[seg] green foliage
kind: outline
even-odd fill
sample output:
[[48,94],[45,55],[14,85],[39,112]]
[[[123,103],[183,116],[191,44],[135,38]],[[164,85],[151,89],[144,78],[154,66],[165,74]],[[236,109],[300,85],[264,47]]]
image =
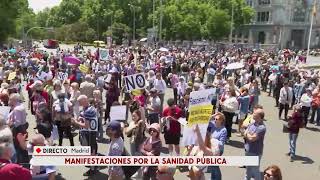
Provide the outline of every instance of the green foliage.
[[6,40],[9,35],[13,35],[15,34],[16,20],[23,11],[28,8],[28,4],[27,0],[1,0],[0,5],[0,46]]
[[[161,13],[163,18],[162,29],[162,38],[166,40],[195,40],[206,39],[219,40],[227,36],[230,30],[232,8],[234,13],[234,28],[250,22],[254,13],[253,9],[247,6],[244,0],[162,0],[163,4],[160,7],[160,0],[63,0],[60,5],[49,9],[45,9],[37,14],[35,14],[27,8],[27,0],[4,0],[0,4],[0,15],[5,14],[7,18],[0,17],[1,22],[5,22],[6,26],[0,29],[0,40],[5,39],[12,30],[15,29],[15,37],[21,37],[22,28],[29,28],[34,26],[51,27],[55,27],[54,37],[60,40],[77,42],[78,41],[90,42],[97,39],[106,40],[106,36],[112,36],[113,40],[118,43],[122,42],[123,38],[132,38],[134,21],[133,20],[135,14],[136,39],[142,38],[147,36],[147,29],[152,28],[153,24],[153,20],[155,20],[155,26],[159,31],[160,17]],[[34,30],[29,34],[35,38],[44,38],[49,36],[47,30]],[[12,5],[16,3],[24,4],[24,9]],[[153,1],[155,4],[155,12],[153,12]],[[6,36],[1,35],[6,33]]]

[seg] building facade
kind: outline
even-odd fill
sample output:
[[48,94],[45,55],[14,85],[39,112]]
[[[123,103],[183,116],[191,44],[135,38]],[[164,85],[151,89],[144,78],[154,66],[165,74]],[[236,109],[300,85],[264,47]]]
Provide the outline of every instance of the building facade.
[[[255,15],[251,23],[244,26],[237,30],[233,38],[233,42],[242,42],[256,44],[272,44],[276,45],[280,48],[296,48],[298,49],[307,48],[312,12],[312,6],[308,5],[308,0],[247,0],[247,4],[255,10]],[[311,42],[311,47],[319,47],[320,26],[319,3],[317,3],[317,12],[314,18]]]

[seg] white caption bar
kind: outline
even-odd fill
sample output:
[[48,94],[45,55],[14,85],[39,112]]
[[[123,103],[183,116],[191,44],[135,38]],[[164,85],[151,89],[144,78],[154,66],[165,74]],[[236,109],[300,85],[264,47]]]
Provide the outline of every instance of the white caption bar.
[[33,155],[36,156],[71,156],[69,155],[75,156],[73,155],[82,156],[90,156],[91,154],[91,150],[90,146],[35,146],[34,148]]
[[80,157],[72,156],[34,156],[32,165],[36,165],[39,166],[43,165],[62,166],[83,166],[87,165],[102,166],[135,166],[138,164],[144,166],[170,165],[186,166],[187,165],[206,166],[210,165],[221,166],[256,166],[259,164],[259,160],[258,156],[208,156],[204,157],[176,156],[145,156],[147,157],[139,156],[78,156]]

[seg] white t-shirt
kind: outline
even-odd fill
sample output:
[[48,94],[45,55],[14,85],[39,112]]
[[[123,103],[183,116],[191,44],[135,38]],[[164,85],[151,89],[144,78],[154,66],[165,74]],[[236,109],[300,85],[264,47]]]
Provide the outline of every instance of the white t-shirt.
[[161,80],[155,79],[154,83],[154,87],[159,93],[160,94],[164,94],[166,89],[166,83],[162,78]]

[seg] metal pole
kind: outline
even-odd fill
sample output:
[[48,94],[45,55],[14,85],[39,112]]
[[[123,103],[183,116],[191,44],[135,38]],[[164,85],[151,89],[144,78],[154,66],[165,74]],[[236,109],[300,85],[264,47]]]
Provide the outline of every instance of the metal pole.
[[136,24],[135,19],[136,21],[135,14],[135,8],[136,7],[132,6],[133,10],[133,41],[135,45],[135,34],[136,32],[135,33],[136,29]]
[[153,30],[155,27],[155,0],[153,0]]
[[159,31],[159,41],[163,40],[162,39],[162,21],[163,15],[162,6],[163,0],[160,0],[160,9],[161,7],[160,12],[161,10],[160,14],[160,18]]
[[[27,30],[27,32],[25,34],[25,41],[28,41],[27,40],[28,33],[32,30],[37,28],[42,29],[49,29],[47,30],[52,29],[54,28],[42,27],[35,26],[37,27],[33,27]],[[27,42],[26,42],[25,43],[25,48],[27,44]]]
[[234,8],[233,1],[231,1],[232,8],[231,17],[230,32],[230,41],[229,39],[230,43],[232,43],[233,35],[233,28],[234,14]]
[[310,25],[309,36],[308,40],[307,53],[306,58],[307,60],[310,52],[310,47],[312,32],[313,24],[314,16],[313,12],[316,5],[316,0],[314,0],[314,1],[311,12],[311,20]]

